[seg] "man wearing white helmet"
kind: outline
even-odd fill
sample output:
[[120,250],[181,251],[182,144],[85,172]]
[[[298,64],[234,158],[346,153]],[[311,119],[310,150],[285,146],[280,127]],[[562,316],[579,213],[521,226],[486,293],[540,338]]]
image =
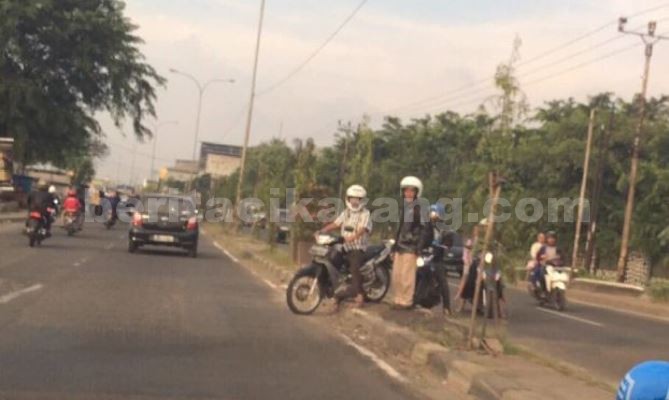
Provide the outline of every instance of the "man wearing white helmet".
[[364,254],[372,228],[372,222],[370,216],[370,212],[365,206],[365,202],[367,194],[365,189],[360,185],[351,185],[346,192],[346,209],[330,224],[321,229],[318,233],[325,233],[337,229],[341,229],[341,235],[344,239],[344,252],[352,277],[351,285],[344,291],[336,294],[337,309],[342,300],[355,296],[355,304],[359,307],[363,305],[364,299],[360,269],[364,262]]
[[413,305],[413,299],[415,290],[416,264],[420,252],[430,244],[432,235],[427,223],[427,210],[422,210],[419,200],[423,190],[423,184],[417,177],[409,176],[402,179],[400,186],[403,203],[400,213],[399,227],[396,236],[396,251],[394,258],[392,282],[394,297],[394,309],[410,309]]

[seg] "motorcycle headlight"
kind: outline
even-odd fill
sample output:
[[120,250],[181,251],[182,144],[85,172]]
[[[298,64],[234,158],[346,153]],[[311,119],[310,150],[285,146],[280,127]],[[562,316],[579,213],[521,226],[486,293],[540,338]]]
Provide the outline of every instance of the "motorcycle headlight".
[[334,236],[328,235],[318,235],[316,242],[318,245],[325,246],[332,244],[335,240]]
[[420,268],[425,266],[425,259],[422,257],[418,257],[416,263],[417,267]]
[[494,256],[492,252],[487,252],[485,255],[484,260],[486,264],[492,264],[492,263],[494,260]]

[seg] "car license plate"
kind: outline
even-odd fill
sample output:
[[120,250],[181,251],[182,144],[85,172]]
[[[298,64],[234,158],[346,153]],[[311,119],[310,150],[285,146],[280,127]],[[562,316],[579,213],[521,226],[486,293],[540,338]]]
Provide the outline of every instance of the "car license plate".
[[169,235],[153,235],[152,240],[152,241],[157,242],[166,243],[170,243],[174,242],[174,237]]

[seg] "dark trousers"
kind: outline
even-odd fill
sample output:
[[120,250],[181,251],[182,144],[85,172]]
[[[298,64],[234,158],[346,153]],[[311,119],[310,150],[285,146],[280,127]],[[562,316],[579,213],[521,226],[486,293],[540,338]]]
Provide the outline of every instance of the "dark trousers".
[[364,293],[362,286],[362,277],[360,271],[360,269],[364,262],[364,252],[361,250],[351,250],[344,253],[344,257],[347,263],[352,278],[351,283],[346,289],[337,295],[337,300],[341,301],[347,298],[354,297],[358,295],[363,295]]
[[448,284],[447,275],[445,265],[439,264],[435,265],[434,272],[436,281],[437,281],[442,299],[442,306],[444,310],[451,311],[450,300],[450,292]]

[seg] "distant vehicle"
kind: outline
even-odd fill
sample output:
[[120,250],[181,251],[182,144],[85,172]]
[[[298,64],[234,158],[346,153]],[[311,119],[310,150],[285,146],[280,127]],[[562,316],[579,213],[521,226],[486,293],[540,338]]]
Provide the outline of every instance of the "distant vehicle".
[[289,210],[285,209],[277,209],[276,228],[276,243],[287,243],[290,232],[290,226],[288,221],[289,217]]
[[193,199],[185,196],[158,194],[149,194],[141,197],[141,201],[136,206],[129,233],[128,251],[133,254],[139,247],[150,245],[178,247],[186,250],[191,257],[197,257],[199,227],[196,208]]

